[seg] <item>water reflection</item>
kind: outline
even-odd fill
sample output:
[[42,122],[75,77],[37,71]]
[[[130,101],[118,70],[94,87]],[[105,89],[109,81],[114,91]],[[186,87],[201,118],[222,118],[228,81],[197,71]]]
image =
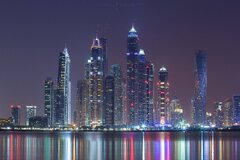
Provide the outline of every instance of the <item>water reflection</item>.
[[240,132],[144,132],[84,132],[80,133],[64,132],[0,132],[0,159],[13,160],[32,160],[36,159],[45,160],[76,160],[74,159],[83,160],[106,160],[110,159],[123,160],[149,160],[154,159],[169,160],[173,159],[182,160],[188,160],[197,159],[201,160],[228,159],[235,160],[240,159],[240,152],[239,154],[240,146]]

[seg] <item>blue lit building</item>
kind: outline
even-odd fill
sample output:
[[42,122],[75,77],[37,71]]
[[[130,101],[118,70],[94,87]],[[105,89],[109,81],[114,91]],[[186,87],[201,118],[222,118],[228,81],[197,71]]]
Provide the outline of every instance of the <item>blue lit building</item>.
[[232,98],[233,106],[233,121],[234,125],[240,125],[240,94],[236,95],[235,94]]
[[17,125],[16,126],[20,125],[20,110],[21,106],[19,105],[12,105],[10,106],[11,110],[11,114],[13,125]]
[[197,126],[204,125],[205,123],[206,107],[207,89],[207,58],[206,53],[202,52],[204,51],[199,50],[196,54],[195,75],[194,93],[193,106],[193,125]]
[[62,51],[59,55],[58,75],[57,86],[56,104],[55,125],[60,126],[71,124],[71,118],[72,120],[71,111],[71,91],[70,72],[70,57],[67,48],[64,48],[63,53]]
[[54,123],[54,106],[55,108],[54,103],[55,105],[54,100],[54,87],[53,82],[51,78],[47,78],[44,83],[44,116],[48,117],[48,126],[50,126],[54,124],[53,121]]

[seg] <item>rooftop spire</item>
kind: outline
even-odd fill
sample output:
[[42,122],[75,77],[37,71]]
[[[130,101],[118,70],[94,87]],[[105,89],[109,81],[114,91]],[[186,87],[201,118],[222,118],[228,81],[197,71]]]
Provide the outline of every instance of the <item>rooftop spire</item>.
[[137,32],[134,27],[134,25],[132,25],[132,27],[129,32],[135,32],[136,33]]
[[96,38],[93,39],[93,43],[91,48],[101,48],[100,41],[98,37],[97,38],[97,34],[96,33]]
[[68,53],[66,41],[65,44],[64,48],[63,53]]

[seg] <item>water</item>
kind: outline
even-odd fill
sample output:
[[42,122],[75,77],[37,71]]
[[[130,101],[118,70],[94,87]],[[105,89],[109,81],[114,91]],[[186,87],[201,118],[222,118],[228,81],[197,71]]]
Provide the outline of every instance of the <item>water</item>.
[[8,132],[0,131],[0,160],[62,160],[106,160],[110,159],[123,160],[149,160],[153,159],[160,160],[198,160],[209,160],[213,159],[220,160],[240,160],[240,132],[144,132],[82,132],[78,133],[66,132]]

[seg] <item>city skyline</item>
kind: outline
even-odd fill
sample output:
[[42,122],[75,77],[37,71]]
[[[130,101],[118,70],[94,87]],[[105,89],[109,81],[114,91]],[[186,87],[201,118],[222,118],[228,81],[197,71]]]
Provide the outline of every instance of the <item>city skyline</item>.
[[[79,37],[68,31],[64,35],[61,41],[53,38],[49,39],[57,42],[51,43],[47,41],[40,45],[34,42],[33,48],[27,48],[26,43],[30,40],[26,39],[18,44],[21,46],[14,44],[12,49],[7,42],[14,42],[11,36],[4,40],[4,36],[0,40],[4,44],[0,49],[1,55],[3,54],[0,70],[2,72],[1,85],[2,90],[0,93],[1,98],[0,103],[3,113],[0,113],[0,117],[8,117],[10,112],[5,110],[12,104],[19,104],[23,106],[31,104],[39,107],[41,113],[43,113],[44,107],[43,81],[48,77],[53,77],[53,80],[56,84],[57,55],[64,45],[66,40],[70,51],[70,56],[74,59],[72,63],[73,72],[71,72],[72,86],[73,89],[72,94],[72,105],[75,106],[76,84],[77,80],[82,78],[84,74],[84,67],[83,65],[90,53],[89,48],[91,40],[97,29],[93,26],[98,26],[98,34],[105,37],[110,41],[108,54],[110,63],[108,64],[118,63],[122,64],[124,77],[126,74],[126,35],[133,20],[141,39],[140,44],[146,52],[150,60],[152,60],[155,66],[155,83],[156,81],[156,72],[163,64],[167,67],[169,72],[170,92],[170,97],[177,95],[181,102],[183,109],[190,108],[194,85],[194,54],[200,48],[208,53],[208,86],[207,111],[213,111],[214,101],[223,101],[240,91],[240,85],[236,82],[240,82],[240,78],[237,74],[234,78],[229,75],[236,74],[240,65],[237,61],[238,53],[240,49],[236,44],[239,39],[239,30],[227,31],[223,30],[226,35],[223,39],[218,40],[211,37],[220,31],[214,31],[214,26],[220,22],[219,20],[206,31],[210,34],[210,39],[202,37],[200,41],[196,40],[200,34],[193,34],[189,32],[192,36],[186,36],[186,40],[182,34],[187,30],[179,28],[178,33],[173,34],[169,37],[162,32],[168,31],[166,26],[155,28],[153,32],[149,30],[153,27],[154,23],[146,24],[139,18],[134,19],[128,18],[124,23],[120,20],[122,24],[117,29],[119,33],[111,33],[116,30],[109,25],[105,31],[101,31],[105,26],[101,23],[93,25],[90,29],[85,29],[88,33],[81,37],[79,32]],[[24,65],[19,65],[18,60],[22,60],[17,54],[23,52],[25,58]],[[26,74],[18,75],[18,69],[25,69],[27,78],[21,76]],[[40,63],[40,54],[46,55],[45,63]],[[205,33],[203,28],[212,25],[204,25],[199,28],[200,33]],[[229,20],[238,29],[239,23],[233,21],[234,18]],[[234,9],[234,6],[229,4],[233,9],[233,11],[227,15],[232,15],[234,11],[239,15],[238,11]],[[40,36],[35,31],[32,38]],[[230,38],[232,33],[236,33],[235,38]],[[190,120],[190,115],[184,114],[186,118]],[[226,84],[232,84],[223,89],[222,87]],[[161,33],[164,38],[155,36]],[[84,42],[79,43],[80,36]],[[19,36],[16,36],[15,44],[18,40]],[[188,40],[197,41],[192,44]],[[156,47],[161,41],[163,43],[158,47]],[[10,57],[16,54],[16,59]],[[30,38],[31,33],[25,37]],[[172,31],[170,24],[169,27],[169,31]],[[141,4],[135,6],[141,8]],[[225,19],[224,15],[219,19]],[[107,33],[107,29],[113,29]],[[17,87],[13,82],[17,81]],[[221,8],[219,5],[215,10]],[[203,3],[199,8],[204,7]],[[4,31],[1,30],[2,35],[7,35],[2,33]],[[174,47],[170,48],[171,43]],[[211,21],[206,19],[207,23]],[[221,75],[224,72],[226,76]],[[7,88],[11,91],[9,94]],[[185,21],[184,25],[188,26]],[[40,46],[44,48],[40,50]],[[221,93],[222,89],[225,92]],[[216,32],[212,34],[209,32]],[[181,75],[184,74],[186,78]],[[168,16],[173,18],[174,16]],[[203,19],[201,22],[205,22]],[[219,64],[225,64],[220,66]]]

